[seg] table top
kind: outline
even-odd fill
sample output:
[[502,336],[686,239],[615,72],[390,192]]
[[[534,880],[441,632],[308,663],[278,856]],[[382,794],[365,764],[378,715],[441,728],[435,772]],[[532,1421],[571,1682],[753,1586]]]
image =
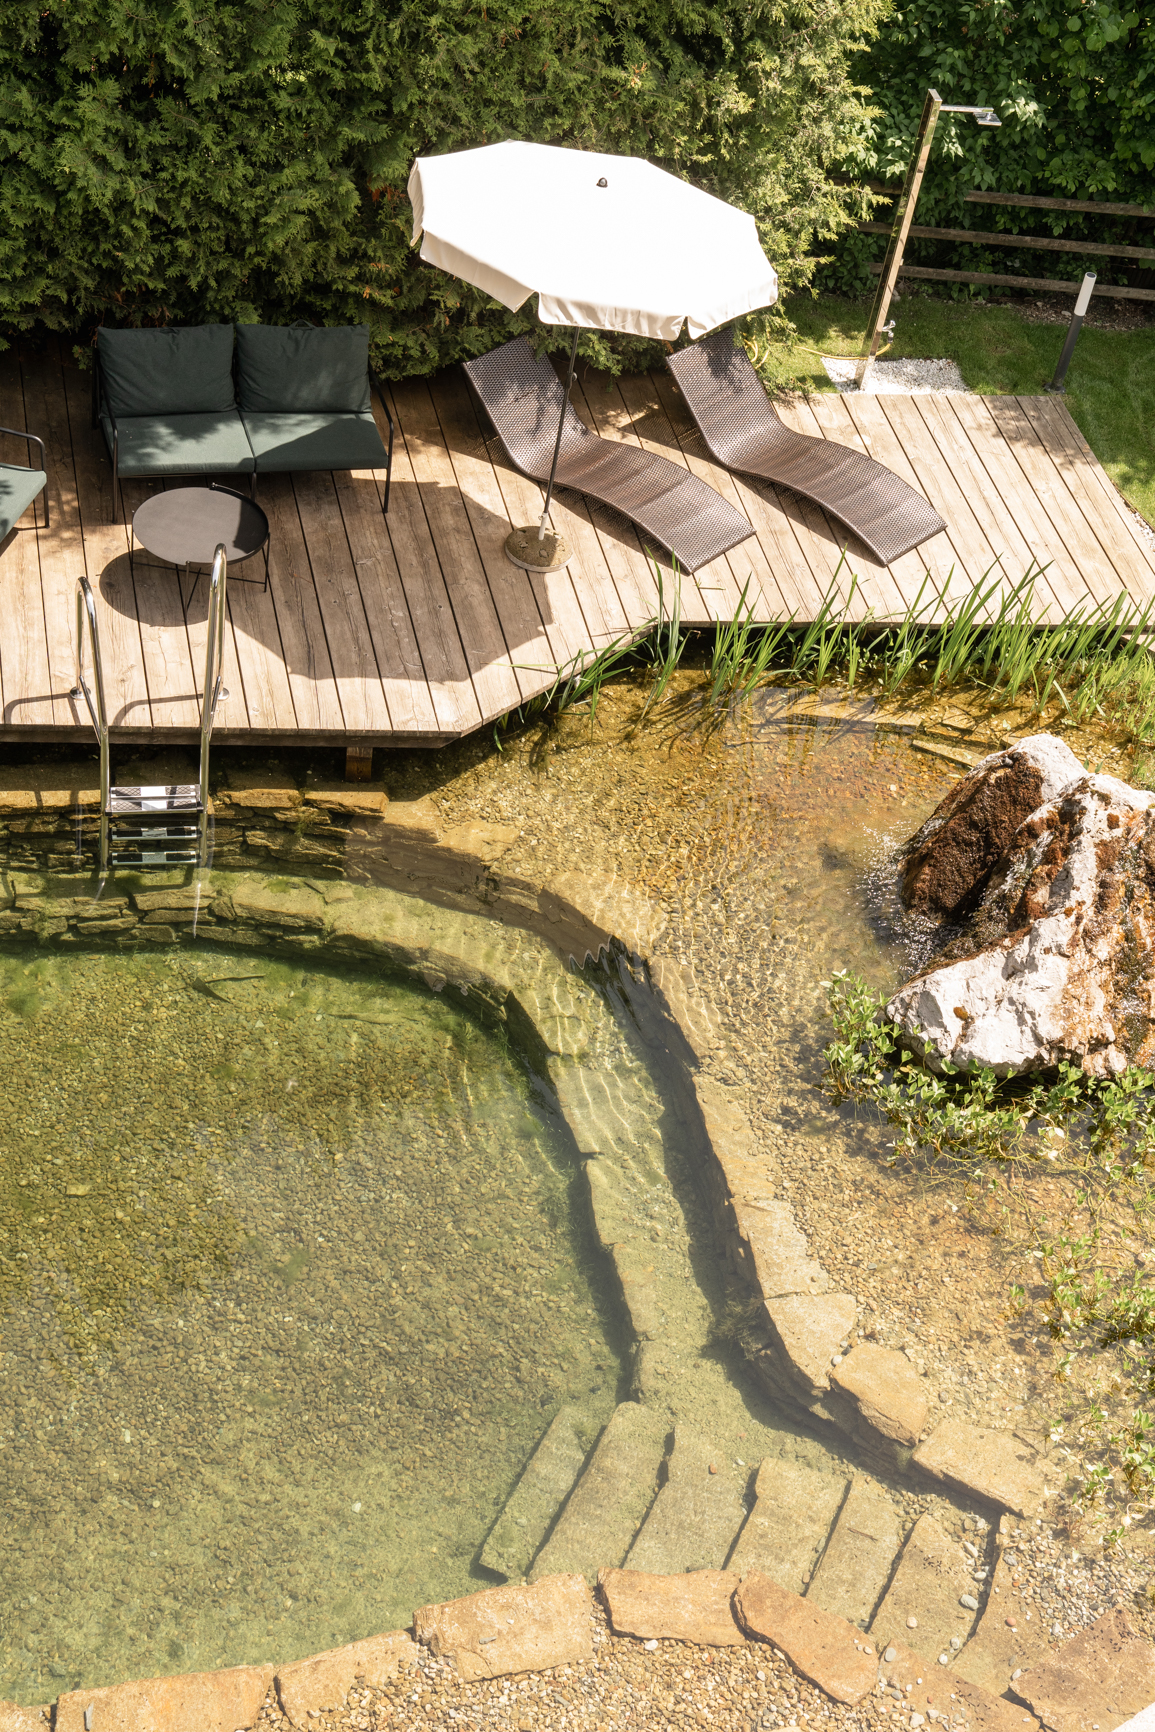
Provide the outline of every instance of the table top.
[[269,524],[266,514],[254,501],[229,489],[207,486],[173,488],[156,494],[139,507],[133,518],[133,535],[151,555],[178,566],[212,563],[217,546],[223,543],[228,562],[239,563],[259,552],[269,539]]

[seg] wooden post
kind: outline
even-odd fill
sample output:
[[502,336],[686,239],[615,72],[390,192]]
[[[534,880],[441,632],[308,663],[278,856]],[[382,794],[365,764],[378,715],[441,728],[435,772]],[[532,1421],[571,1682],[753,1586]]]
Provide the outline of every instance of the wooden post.
[[368,781],[372,780],[373,750],[372,745],[356,745],[347,747],[346,754],[345,780],[349,782],[360,781]]

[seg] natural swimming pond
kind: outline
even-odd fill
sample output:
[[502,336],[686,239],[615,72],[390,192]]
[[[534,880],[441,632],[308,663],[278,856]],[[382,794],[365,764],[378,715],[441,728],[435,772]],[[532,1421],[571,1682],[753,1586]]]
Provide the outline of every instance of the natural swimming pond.
[[189,1670],[310,1652],[407,1622],[415,1604],[477,1587],[471,1560],[550,1412],[565,1399],[604,1419],[618,1394],[618,1341],[595,1244],[571,1195],[576,1163],[548,1092],[506,1045],[443,997],[394,979],[201,945],[174,952],[10,952],[0,958],[0,1135],[7,1153],[0,1182],[0,1438],[6,1514],[0,1541],[0,1698],[28,1701],[149,1671]]

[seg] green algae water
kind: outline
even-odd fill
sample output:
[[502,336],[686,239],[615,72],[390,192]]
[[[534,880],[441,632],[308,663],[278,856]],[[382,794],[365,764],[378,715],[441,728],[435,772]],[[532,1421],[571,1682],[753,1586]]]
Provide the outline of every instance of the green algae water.
[[296,1657],[409,1622],[413,1606],[483,1586],[474,1558],[500,1505],[559,1402],[575,1402],[599,1422],[612,1410],[621,1373],[604,1272],[572,1194],[576,1159],[546,1092],[504,1046],[445,998],[390,979],[200,946],[175,953],[6,953],[0,961],[0,1466],[5,1512],[0,1538],[0,1697],[28,1703],[131,1676]]

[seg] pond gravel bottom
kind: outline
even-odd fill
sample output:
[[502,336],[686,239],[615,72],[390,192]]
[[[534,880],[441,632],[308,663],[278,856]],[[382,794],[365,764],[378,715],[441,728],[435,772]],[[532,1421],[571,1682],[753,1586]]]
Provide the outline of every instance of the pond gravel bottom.
[[324,972],[203,947],[174,955],[0,956],[0,1138],[9,1154],[0,1179],[0,1698],[29,1702],[135,1675],[297,1657],[409,1621],[413,1606],[481,1587],[472,1559],[546,1421],[563,1399],[604,1420],[614,1404],[620,1367],[598,1254],[572,1204],[568,1137],[534,1082],[496,1040],[441,998],[375,976]]

